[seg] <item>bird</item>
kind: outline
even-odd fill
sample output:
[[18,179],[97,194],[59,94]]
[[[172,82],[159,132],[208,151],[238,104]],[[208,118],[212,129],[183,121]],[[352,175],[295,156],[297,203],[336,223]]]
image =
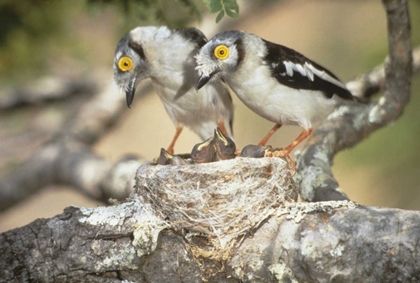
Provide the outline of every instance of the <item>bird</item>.
[[217,81],[211,82],[197,92],[195,87],[198,76],[196,70],[196,61],[194,57],[208,40],[200,30],[194,28],[172,29],[165,26],[146,26],[132,29],[128,34],[121,38],[116,47],[113,67],[114,73],[114,80],[119,87],[125,91],[127,105],[130,109],[133,100],[136,88],[141,81],[150,78],[153,87],[162,102],[167,113],[176,128],[176,132],[167,150],[170,154],[174,154],[175,144],[184,126],[192,130],[204,141],[212,136],[215,128],[220,127],[227,136],[232,137],[233,109],[233,104],[228,88],[223,82]]
[[213,162],[215,159],[216,155],[216,151],[214,145],[214,140],[213,142],[214,137],[210,137],[209,139],[200,143],[196,144],[193,148],[191,152],[191,158],[192,162],[197,164],[202,163],[206,163]]
[[311,134],[314,126],[318,125],[334,110],[336,103],[340,100],[357,100],[340,80],[330,71],[296,51],[285,46],[268,41],[254,34],[236,30],[218,33],[205,44],[196,56],[199,79],[195,88],[200,89],[208,83],[219,79],[225,82],[245,105],[259,115],[276,124],[260,142],[258,146],[264,146],[272,135],[283,125],[293,125],[302,127],[300,135],[286,147],[275,151],[270,156],[284,157],[288,160],[291,151]]
[[268,153],[273,151],[273,148],[270,146],[264,146],[254,145],[250,144],[250,145],[245,146],[242,150],[240,154],[241,158],[242,157],[261,158],[269,155],[270,154]]
[[190,155],[193,162],[197,164],[200,163],[207,163],[224,160],[232,159],[236,157],[236,146],[233,140],[225,135],[223,133],[220,128],[217,127],[214,131],[214,135],[210,138],[203,142],[196,144],[193,148]]
[[216,154],[215,155],[215,161],[225,160],[232,159],[236,157],[236,145],[233,140],[228,137],[224,135],[220,128],[216,128],[214,131],[213,142]]
[[152,164],[155,165],[188,165],[189,163],[188,161],[183,158],[183,156],[175,155],[170,154],[170,153],[163,148],[161,148],[160,155],[154,159]]
[[174,156],[167,151],[163,148],[161,148],[160,155],[156,158],[155,159],[156,164],[161,165],[167,165],[171,163],[172,161]]

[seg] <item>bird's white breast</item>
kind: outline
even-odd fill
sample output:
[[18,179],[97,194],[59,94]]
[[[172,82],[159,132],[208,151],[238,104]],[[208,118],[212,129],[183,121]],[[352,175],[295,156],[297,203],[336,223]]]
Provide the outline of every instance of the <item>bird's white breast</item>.
[[212,82],[207,85],[198,91],[196,91],[195,86],[198,79],[198,75],[195,69],[196,65],[194,56],[198,51],[196,46],[192,42],[187,41],[177,34],[173,34],[168,38],[157,41],[154,46],[148,46],[146,55],[149,61],[150,75],[154,88],[164,105],[166,111],[174,124],[180,124],[186,126],[198,134],[202,139],[206,139],[213,135],[213,131],[217,126],[217,122],[219,119],[223,121],[230,135],[232,135],[229,124],[233,112],[233,108],[229,93],[226,87],[220,82]]

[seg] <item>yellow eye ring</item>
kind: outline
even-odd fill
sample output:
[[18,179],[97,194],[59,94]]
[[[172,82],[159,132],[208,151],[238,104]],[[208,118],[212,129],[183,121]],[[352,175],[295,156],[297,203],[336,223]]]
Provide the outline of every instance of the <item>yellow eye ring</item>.
[[121,57],[118,62],[118,66],[121,71],[125,72],[131,70],[133,67],[133,63],[131,58],[127,57]]
[[229,56],[229,48],[227,46],[223,45],[218,45],[214,50],[214,56],[218,59],[223,60],[228,58]]

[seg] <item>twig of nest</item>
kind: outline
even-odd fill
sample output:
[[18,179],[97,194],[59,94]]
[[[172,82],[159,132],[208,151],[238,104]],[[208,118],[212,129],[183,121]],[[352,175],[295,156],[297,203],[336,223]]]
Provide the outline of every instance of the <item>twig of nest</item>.
[[[216,130],[213,138],[195,146],[190,157],[186,159],[171,155],[164,150],[156,160],[156,164],[143,165],[138,170],[136,176],[136,189],[132,197],[140,197],[146,202],[150,203],[154,213],[166,221],[174,230],[183,232],[187,239],[198,236],[207,240],[194,242],[195,255],[215,259],[225,259],[245,235],[249,233],[272,215],[287,202],[295,202],[298,196],[287,162],[281,158],[257,158],[235,157],[236,146],[232,140],[222,134],[220,130]],[[241,152],[254,157],[264,156],[264,152],[270,148],[252,146]],[[171,164],[172,166],[160,165]]]

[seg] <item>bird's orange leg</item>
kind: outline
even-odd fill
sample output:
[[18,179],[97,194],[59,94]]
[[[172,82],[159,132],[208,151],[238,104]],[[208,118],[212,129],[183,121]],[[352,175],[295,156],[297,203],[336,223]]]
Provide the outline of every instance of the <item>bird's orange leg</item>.
[[271,156],[276,157],[285,157],[289,164],[292,171],[296,171],[296,166],[295,162],[291,159],[289,155],[293,149],[303,141],[309,136],[310,136],[313,130],[314,129],[310,128],[307,130],[303,129],[300,135],[290,144],[285,148],[281,150],[279,150],[272,152]]
[[173,155],[174,153],[174,147],[177,140],[182,131],[183,127],[178,124],[176,128],[176,131],[173,139],[167,150],[169,153]]
[[300,135],[289,145],[284,149],[282,150],[285,151],[287,155],[298,145],[308,137],[310,136],[313,130],[314,129],[310,128],[307,130],[303,129]]
[[260,142],[258,145],[261,146],[265,146],[268,141],[271,137],[282,125],[280,124],[275,124],[274,126],[269,132]]

